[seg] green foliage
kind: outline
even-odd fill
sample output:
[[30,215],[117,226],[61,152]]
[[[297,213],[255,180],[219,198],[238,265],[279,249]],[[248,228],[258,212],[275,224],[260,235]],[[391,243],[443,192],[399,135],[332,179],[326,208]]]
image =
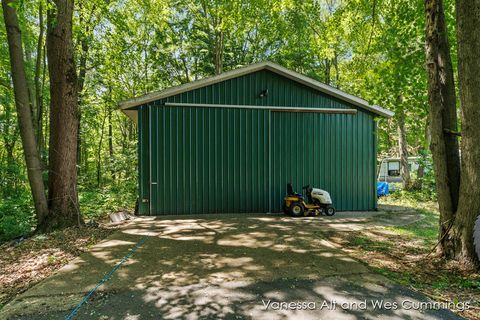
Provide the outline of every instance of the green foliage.
[[35,218],[32,200],[31,201],[31,196],[26,188],[22,192],[18,192],[2,197],[0,204],[0,242],[4,241],[23,235],[29,234],[35,226]]
[[[421,208],[426,208],[422,204],[426,203],[430,206],[434,200],[436,199],[432,199],[430,194],[423,192],[423,190],[412,190],[408,191],[404,190],[400,190],[390,194],[389,196],[382,198],[383,202],[388,204],[391,203],[396,203],[400,202],[406,206],[415,206],[419,204],[422,205]],[[428,209],[432,207],[427,207]]]
[[430,153],[425,151],[421,151],[420,156],[419,165],[424,168],[424,174],[421,180],[421,187],[418,191],[423,195],[425,199],[432,200],[436,200],[437,198],[434,173],[433,162],[432,157]]
[[433,288],[443,290],[453,287],[453,288],[464,289],[471,289],[476,290],[474,289],[480,288],[480,280],[471,279],[467,279],[463,276],[456,274],[452,274],[444,273],[440,275],[439,280],[434,281],[431,285]]
[[[346,80],[344,86],[349,90],[363,97],[371,102],[382,106],[396,112],[394,119],[380,119],[379,124],[379,152],[390,156],[397,154],[397,120],[402,113],[406,115],[406,129],[408,133],[408,142],[415,149],[423,149],[427,114],[426,73],[424,69],[425,56],[424,51],[424,10],[422,1],[398,1],[384,0],[377,2],[375,16],[370,16],[367,29],[361,30],[363,41],[354,42],[353,58],[343,64],[341,73]],[[369,12],[373,13],[372,8],[368,6],[358,8],[356,3],[352,2],[348,9],[361,16],[369,17]]]
[[[124,183],[114,184],[100,188],[81,189],[79,193],[81,212],[86,219],[100,219],[104,217],[106,213],[122,210],[133,211],[136,200],[136,179]],[[0,242],[9,240],[24,235],[28,235],[35,229],[36,221],[31,196],[25,186],[21,191],[8,196],[3,196],[0,205]]]
[[126,183],[118,185],[108,186],[101,188],[96,188],[81,190],[79,196],[81,211],[85,218],[95,219],[102,218],[106,213],[113,212],[120,210],[124,210],[133,211],[136,200],[136,183]]

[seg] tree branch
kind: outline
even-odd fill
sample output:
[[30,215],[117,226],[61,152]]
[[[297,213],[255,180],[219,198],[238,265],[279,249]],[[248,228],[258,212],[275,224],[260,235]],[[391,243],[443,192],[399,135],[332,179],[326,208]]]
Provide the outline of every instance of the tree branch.
[[460,132],[445,128],[443,130],[444,133],[452,135],[459,136],[460,138],[461,134]]
[[372,17],[372,24],[370,36],[368,42],[366,53],[368,55],[370,49],[371,41],[373,37],[375,26],[375,20],[376,10],[377,0],[373,0]]

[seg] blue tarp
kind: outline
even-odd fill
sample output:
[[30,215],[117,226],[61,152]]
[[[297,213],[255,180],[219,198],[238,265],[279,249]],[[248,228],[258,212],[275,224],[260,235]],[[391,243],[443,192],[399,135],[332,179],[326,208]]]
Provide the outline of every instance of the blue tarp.
[[386,182],[377,182],[377,197],[385,196],[389,195],[389,184]]

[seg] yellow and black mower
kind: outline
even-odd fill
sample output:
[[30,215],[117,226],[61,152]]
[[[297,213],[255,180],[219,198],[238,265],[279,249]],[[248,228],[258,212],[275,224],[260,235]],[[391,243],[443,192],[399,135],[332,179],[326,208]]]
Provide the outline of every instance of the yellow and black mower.
[[294,192],[292,184],[288,182],[287,187],[287,194],[284,198],[283,209],[284,213],[296,217],[315,215],[315,216],[323,214],[329,216],[333,216],[335,212],[330,195],[327,191],[316,188],[312,188],[308,185],[301,188],[305,191],[308,202],[304,202],[304,195]]

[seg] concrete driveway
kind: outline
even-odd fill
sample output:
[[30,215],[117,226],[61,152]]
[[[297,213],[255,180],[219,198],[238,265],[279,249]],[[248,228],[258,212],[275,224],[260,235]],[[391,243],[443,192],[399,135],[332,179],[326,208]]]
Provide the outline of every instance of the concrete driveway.
[[188,217],[138,218],[63,268],[55,275],[43,281],[14,300],[1,311],[0,319],[64,319],[86,295],[107,274],[146,236],[146,240],[80,308],[73,319],[238,319],[460,319],[450,311],[425,309],[417,303],[429,301],[424,297],[371,272],[361,263],[353,259],[321,236],[331,228],[346,230],[374,227],[379,224],[401,224],[420,218],[416,214],[405,212],[392,222],[375,213],[340,213],[333,217],[318,217],[294,219],[279,215],[215,215]]

